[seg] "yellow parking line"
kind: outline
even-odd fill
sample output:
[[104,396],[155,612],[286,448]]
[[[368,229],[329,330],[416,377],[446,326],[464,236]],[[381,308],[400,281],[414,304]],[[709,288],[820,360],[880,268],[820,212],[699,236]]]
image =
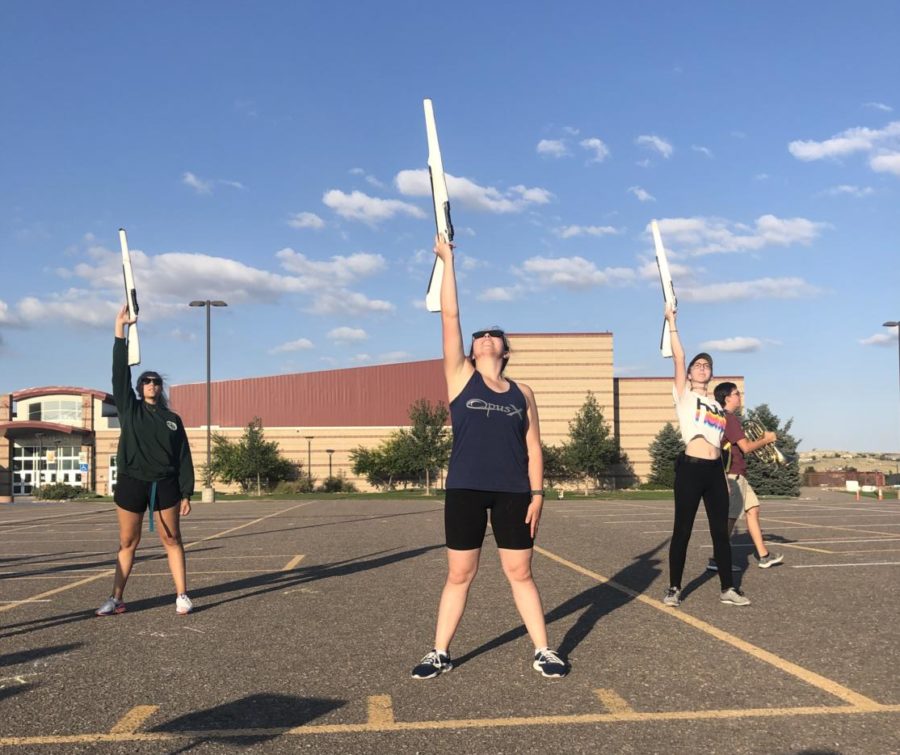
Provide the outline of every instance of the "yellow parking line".
[[835,551],[790,543],[778,543],[779,547],[784,547],[820,553],[831,554],[835,553]]
[[682,611],[665,606],[661,601],[650,598],[612,580],[540,547],[535,546],[534,550],[551,559],[575,571],[613,588],[629,596],[724,642],[809,684],[833,695],[855,706],[874,711],[880,707],[877,702],[847,687],[769,652]]
[[614,690],[601,688],[593,691],[609,713],[634,713],[633,708],[620,696]]
[[294,556],[282,569],[282,571],[289,571],[293,569],[303,560],[304,556],[303,554]]
[[312,724],[291,728],[255,728],[166,732],[92,733],[83,734],[10,737],[0,737],[0,746],[27,746],[51,744],[82,744],[192,740],[202,741],[239,738],[274,738],[286,735],[312,735],[460,729],[486,729],[503,727],[630,723],[674,721],[732,720],[803,716],[900,714],[900,705],[880,705],[872,706],[810,706],[791,708],[774,708],[638,712],[638,711],[474,719],[419,721],[402,722],[393,720],[380,723],[336,724]]
[[377,727],[394,725],[395,721],[391,695],[373,695],[368,698],[368,724]]
[[[860,529],[848,527],[843,527],[835,525],[823,525],[815,523],[810,524],[808,523],[773,518],[766,516],[761,518],[767,522],[773,522],[783,524],[796,525],[802,527],[844,531],[858,533],[873,534],[893,536],[897,536],[897,532],[888,532],[865,529]],[[885,526],[895,526],[886,524]]]
[[[287,512],[316,503],[316,501],[307,501],[256,519],[189,543],[185,544],[185,549],[225,535]],[[110,569],[84,579],[31,597],[26,600],[37,600],[84,585],[115,574],[115,569]],[[0,605],[0,612],[11,610],[22,604]]]
[[134,707],[123,716],[110,730],[110,734],[131,734],[136,732],[146,721],[150,717],[158,710],[159,706],[153,705],[140,705]]

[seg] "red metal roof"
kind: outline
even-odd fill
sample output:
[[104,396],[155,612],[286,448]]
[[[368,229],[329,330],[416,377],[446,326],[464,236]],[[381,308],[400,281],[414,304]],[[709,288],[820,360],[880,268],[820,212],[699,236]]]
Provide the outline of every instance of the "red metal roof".
[[[414,362],[213,382],[211,386],[211,425],[225,427],[240,427],[259,417],[265,427],[311,427],[400,426],[409,424],[409,406],[418,399],[447,403],[447,392],[441,359]],[[206,426],[206,382],[170,386],[170,407],[180,415],[186,427]]]
[[30,420],[20,421],[0,422],[0,437],[17,437],[24,434],[32,434],[36,431],[46,431],[64,434],[81,434],[90,436],[93,435],[93,431],[87,428],[55,423]]
[[105,402],[113,402],[113,395],[99,390],[81,387],[65,386],[46,386],[44,387],[36,387],[19,390],[12,393],[13,400],[17,401],[47,395],[55,395],[59,394],[68,395],[90,395]]

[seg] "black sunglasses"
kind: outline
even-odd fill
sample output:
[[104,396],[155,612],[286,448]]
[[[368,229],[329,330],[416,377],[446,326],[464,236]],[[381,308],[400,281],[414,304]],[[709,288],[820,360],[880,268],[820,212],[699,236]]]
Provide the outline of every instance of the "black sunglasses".
[[141,379],[141,383],[145,385],[148,384],[152,384],[158,386],[162,386],[162,380],[157,377],[145,377]]
[[497,338],[504,338],[504,331],[497,329],[493,329],[491,330],[481,330],[477,331],[472,334],[473,339],[478,339],[482,338],[486,335]]

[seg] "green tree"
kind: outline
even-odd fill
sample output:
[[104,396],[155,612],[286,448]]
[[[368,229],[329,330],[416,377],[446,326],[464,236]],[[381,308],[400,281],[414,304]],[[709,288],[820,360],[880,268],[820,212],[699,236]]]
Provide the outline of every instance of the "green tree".
[[301,465],[293,463],[281,456],[277,442],[265,442],[262,424],[260,418],[254,418],[247,426],[243,435],[239,441],[231,442],[219,433],[212,436],[211,463],[208,468],[211,476],[227,484],[236,483],[240,485],[242,492],[248,493],[255,485],[258,496],[265,490],[269,490],[279,482],[299,475]]
[[544,466],[544,478],[545,482],[554,487],[558,484],[563,483],[571,479],[571,475],[565,464],[565,449],[561,446],[548,446],[542,442],[542,447]]
[[764,429],[774,431],[778,437],[776,444],[789,461],[786,465],[776,465],[764,461],[755,453],[747,455],[747,479],[758,495],[799,496],[801,483],[797,447],[800,441],[794,438],[790,432],[793,422],[792,418],[782,425],[779,419],[765,403],[748,410],[744,416],[749,420],[754,420],[760,423]]
[[586,489],[589,480],[593,481],[596,487],[600,487],[605,476],[611,471],[611,467],[622,460],[622,455],[615,438],[611,436],[609,427],[604,419],[602,410],[592,392],[589,391],[583,404],[569,424],[569,440],[564,446],[565,467],[569,470],[573,478],[583,481]]
[[425,475],[426,494],[431,495],[431,481],[434,475],[448,463],[452,444],[452,437],[449,429],[446,425],[449,415],[447,408],[441,401],[433,407],[427,399],[420,399],[411,405],[409,415],[412,427],[408,432],[412,461]]
[[651,471],[647,481],[651,483],[669,488],[674,488],[675,462],[677,456],[684,451],[685,445],[678,430],[671,423],[667,423],[656,436],[654,440],[649,447],[649,451],[651,459]]

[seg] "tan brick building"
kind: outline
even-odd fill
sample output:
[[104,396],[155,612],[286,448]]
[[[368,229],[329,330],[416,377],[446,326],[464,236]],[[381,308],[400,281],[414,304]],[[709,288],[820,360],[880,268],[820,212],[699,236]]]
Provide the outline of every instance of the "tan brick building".
[[[425,361],[215,382],[211,387],[212,432],[238,439],[254,416],[262,418],[266,439],[276,441],[285,457],[301,463],[318,481],[341,470],[363,490],[368,485],[352,476],[349,454],[355,446],[375,446],[408,422],[408,408],[417,398],[447,402],[441,360]],[[567,440],[569,424],[590,391],[594,394],[611,429],[640,479],[646,478],[650,469],[649,445],[666,422],[676,422],[672,398],[671,362],[660,359],[661,377],[614,377],[613,334],[609,333],[510,333],[512,354],[506,373],[513,379],[529,384],[537,397],[544,443],[557,446]],[[16,392],[0,398],[0,499],[29,492],[39,473],[45,482],[58,480],[79,484],[106,494],[114,482],[118,421],[111,395],[91,388],[47,387]],[[188,433],[198,477],[206,459],[206,384],[200,383],[171,387],[170,406],[182,417]],[[737,383],[743,389],[742,377],[719,377]]]

